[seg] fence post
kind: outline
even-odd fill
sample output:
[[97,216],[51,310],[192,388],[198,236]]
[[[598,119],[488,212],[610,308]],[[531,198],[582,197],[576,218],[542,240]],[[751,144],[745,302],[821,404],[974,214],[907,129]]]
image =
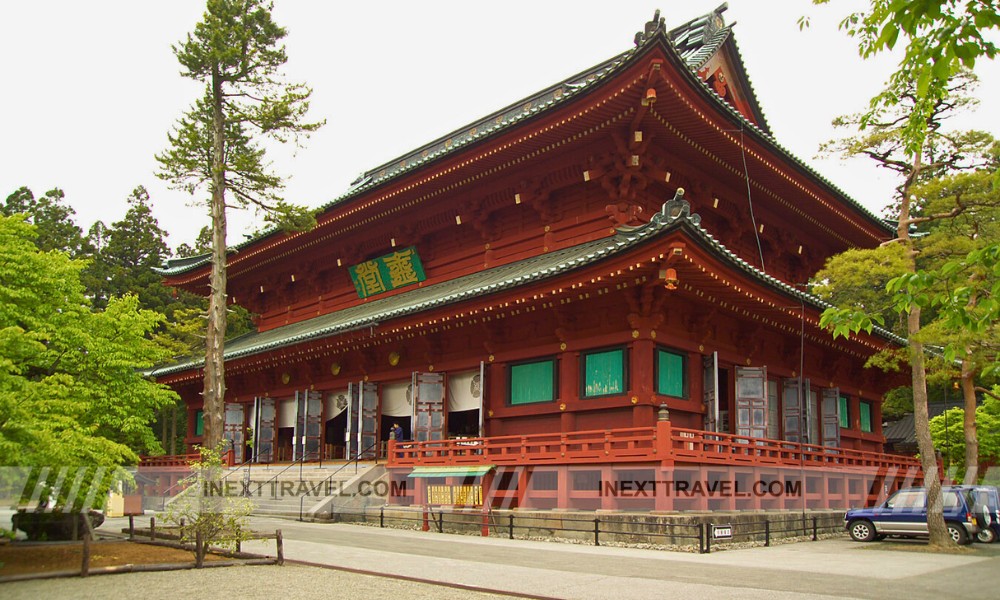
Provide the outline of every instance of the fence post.
[[765,530],[765,546],[770,546],[770,521],[766,518],[764,522]]
[[276,542],[277,560],[277,565],[283,565],[284,561],[283,546],[283,540],[282,531],[278,528],[275,535]]
[[200,528],[196,529],[195,540],[196,547],[195,552],[196,564],[196,568],[200,568],[203,566],[204,556],[203,541],[202,532]]
[[817,518],[813,516],[812,521],[812,538],[813,542],[818,540],[817,531]]
[[705,544],[705,525],[703,522],[698,524],[698,535],[699,553],[706,553]]
[[422,531],[429,531],[428,512],[428,508],[425,506],[422,512]]
[[81,569],[81,576],[85,577],[89,576],[89,572],[91,551],[91,537],[89,532],[85,532],[83,536],[82,562]]
[[438,531],[439,533],[443,533],[443,510],[444,509],[440,510],[438,514],[437,525]]
[[481,533],[482,537],[489,537],[490,533],[489,513],[487,508],[485,504],[481,512],[481,517],[482,521],[481,526]]
[[155,516],[151,516],[150,519],[150,537],[151,541],[155,541]]
[[130,514],[129,517],[129,540],[133,540],[134,538],[134,515]]
[[509,523],[509,539],[514,539],[514,517],[513,513],[512,513],[508,515]]
[[380,528],[384,528],[384,506],[383,506],[381,507],[380,508]]
[[599,526],[600,522],[599,518],[594,517],[594,540],[595,546],[599,546],[599,535],[600,531]]

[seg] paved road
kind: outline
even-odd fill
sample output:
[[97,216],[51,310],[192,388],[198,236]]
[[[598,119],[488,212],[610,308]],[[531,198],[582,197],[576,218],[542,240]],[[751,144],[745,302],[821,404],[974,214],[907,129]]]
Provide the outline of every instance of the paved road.
[[[718,552],[706,555],[465,536],[340,524],[316,524],[268,518],[254,518],[254,527],[261,530],[283,529],[286,558],[305,562],[527,595],[558,598],[600,599],[625,595],[644,599],[664,596],[730,598],[870,598],[903,597],[909,600],[939,600],[944,597],[996,598],[1000,587],[1000,545],[977,545],[963,554],[934,554],[918,551],[922,542],[861,544],[838,539]],[[274,553],[274,545],[262,543],[246,550]]]

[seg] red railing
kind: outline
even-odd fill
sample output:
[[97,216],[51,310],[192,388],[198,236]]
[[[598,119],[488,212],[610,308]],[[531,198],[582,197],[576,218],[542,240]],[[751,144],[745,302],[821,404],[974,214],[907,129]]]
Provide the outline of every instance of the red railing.
[[[168,467],[189,467],[191,462],[200,459],[200,453],[190,453],[185,454],[154,456],[140,456],[139,468],[150,468],[155,467],[159,468]],[[222,463],[229,466],[234,466],[234,451],[231,449],[222,455]]]
[[645,462],[665,462],[683,464],[714,464],[756,466],[859,468],[920,468],[919,460],[912,457],[821,446],[672,427],[667,421],[654,427],[461,439],[421,442],[391,442],[388,454],[388,467],[491,464],[500,465],[630,463]]
[[573,463],[636,462],[655,460],[655,428],[632,428],[601,431],[595,431],[456,439],[422,442],[392,442],[388,451],[388,466],[433,465],[474,465],[485,464],[508,465]]
[[869,467],[880,468],[889,467],[920,468],[920,461],[914,457],[887,454],[834,447],[814,445],[690,429],[671,428],[670,443],[670,453],[676,461],[681,462],[738,465],[759,465],[825,467]]

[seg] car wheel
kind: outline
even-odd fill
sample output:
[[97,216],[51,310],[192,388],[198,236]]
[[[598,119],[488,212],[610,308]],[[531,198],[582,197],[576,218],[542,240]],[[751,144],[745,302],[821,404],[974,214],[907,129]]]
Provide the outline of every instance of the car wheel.
[[950,536],[955,543],[959,545],[964,545],[970,543],[968,536],[963,526],[953,523],[947,523],[947,529]]
[[986,527],[979,532],[976,537],[977,541],[981,543],[995,543],[998,538],[996,531],[991,527]]
[[850,523],[848,527],[849,532],[852,539],[859,542],[869,542],[875,539],[877,534],[874,526],[869,520],[858,520]]

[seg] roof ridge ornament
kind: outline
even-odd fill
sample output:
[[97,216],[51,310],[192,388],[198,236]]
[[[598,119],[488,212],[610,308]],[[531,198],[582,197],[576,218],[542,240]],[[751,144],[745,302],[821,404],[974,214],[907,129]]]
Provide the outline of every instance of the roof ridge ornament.
[[660,223],[671,223],[679,219],[686,219],[696,226],[700,225],[700,215],[691,213],[690,207],[690,203],[684,199],[685,190],[681,187],[678,187],[673,198],[662,205],[661,211],[654,215],[654,220]]
[[639,46],[654,36],[658,32],[666,33],[665,22],[665,18],[660,17],[660,10],[656,9],[652,20],[646,23],[644,27],[644,31],[636,32],[634,39],[635,46]]

